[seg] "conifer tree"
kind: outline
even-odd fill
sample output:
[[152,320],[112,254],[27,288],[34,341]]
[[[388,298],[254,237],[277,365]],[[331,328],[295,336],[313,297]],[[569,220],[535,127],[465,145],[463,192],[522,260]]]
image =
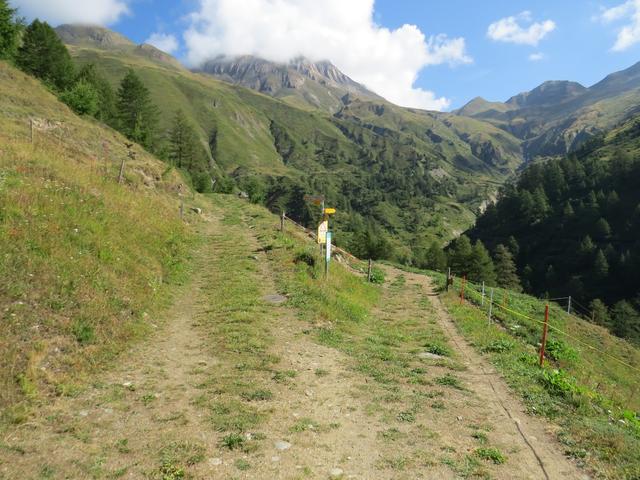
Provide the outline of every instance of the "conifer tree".
[[462,235],[455,240],[450,250],[449,263],[454,274],[460,276],[466,275],[469,273],[469,269],[472,259],[473,251],[470,239],[466,235]]
[[113,127],[117,127],[115,96],[113,89],[107,80],[99,74],[96,67],[92,62],[83,66],[78,73],[75,80],[77,82],[83,81],[91,85],[98,95],[98,107],[94,116],[99,120]]
[[119,128],[126,137],[142,145],[148,150],[153,151],[158,120],[158,108],[152,103],[150,92],[136,73],[130,68],[122,81],[117,94],[117,109]]
[[504,245],[500,244],[496,248],[494,257],[494,261],[496,278],[496,282],[498,286],[520,292],[522,289],[519,278],[517,274],[516,266],[511,253]]
[[496,281],[496,276],[493,262],[487,250],[480,240],[477,240],[472,248],[471,262],[469,268],[469,279],[476,282],[484,282],[490,285],[494,285]]
[[594,273],[597,279],[604,279],[608,275],[609,271],[609,265],[607,260],[602,250],[600,248],[597,252],[594,262]]
[[17,10],[11,8],[6,0],[0,0],[0,59],[7,60],[13,59],[16,53],[18,45],[18,38],[21,26],[21,22],[16,19],[15,17]]
[[445,253],[438,243],[438,242],[433,241],[430,246],[426,253],[426,257],[424,260],[424,267],[431,270],[443,272],[446,268],[447,264],[447,258]]
[[191,124],[190,124],[182,110],[178,110],[175,114],[171,128],[169,132],[169,147],[168,158],[170,162],[178,168],[184,168],[190,171],[196,162],[197,148],[196,150],[197,140],[196,132]]
[[633,338],[637,340],[640,339],[640,318],[637,312],[629,302],[623,300],[616,303],[612,309],[611,313],[613,326],[613,330],[614,334],[622,338]]
[[22,40],[17,56],[17,65],[26,72],[40,79],[58,91],[63,91],[72,84],[74,76],[74,67],[70,56],[66,48],[53,29],[45,22],[41,22],[36,19],[26,28]]
[[604,326],[609,326],[611,321],[611,320],[607,306],[599,299],[595,299],[589,303],[592,314],[592,318],[593,322],[599,325]]

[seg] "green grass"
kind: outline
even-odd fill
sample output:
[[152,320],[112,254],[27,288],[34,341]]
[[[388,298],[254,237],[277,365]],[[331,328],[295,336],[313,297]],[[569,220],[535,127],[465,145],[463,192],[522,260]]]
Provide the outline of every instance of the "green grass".
[[[70,390],[68,386],[82,382],[84,374],[110,362],[124,348],[150,331],[150,318],[169,304],[175,284],[185,282],[188,252],[193,240],[189,227],[179,220],[176,190],[182,179],[174,172],[165,173],[166,165],[137,148],[137,158],[127,163],[125,184],[119,186],[115,181],[121,157],[126,156],[123,138],[92,120],[79,118],[62,105],[36,81],[0,62],[0,252],[0,275],[12,281],[0,284],[0,398],[1,422],[22,422],[21,403]],[[29,117],[53,122],[46,131],[36,127],[33,144],[29,143]]]
[[[630,373],[609,361],[597,360],[592,351],[583,348],[569,339],[550,336],[552,340],[563,342],[556,360],[547,360],[544,368],[539,368],[536,348],[540,333],[538,324],[519,317],[509,317],[497,310],[497,321],[489,325],[486,311],[468,304],[460,305],[456,292],[442,296],[446,306],[462,334],[497,367],[509,384],[522,398],[530,414],[547,417],[559,425],[558,437],[568,455],[609,478],[634,478],[640,475],[640,423],[626,402],[632,398],[632,392],[624,391],[637,381]],[[635,355],[631,347],[623,341],[613,338],[604,330],[569,317],[554,306],[551,310],[551,321],[560,328],[602,347],[609,346],[609,352],[629,358],[629,354]],[[509,308],[534,316],[544,309],[544,303],[530,297],[509,292],[508,296]],[[621,382],[615,392],[616,382],[619,378]]]

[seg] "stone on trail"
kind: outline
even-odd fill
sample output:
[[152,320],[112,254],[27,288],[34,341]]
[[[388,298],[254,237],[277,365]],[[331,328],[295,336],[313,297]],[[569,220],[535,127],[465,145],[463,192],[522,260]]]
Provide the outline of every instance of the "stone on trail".
[[428,352],[421,352],[417,354],[418,358],[439,360],[445,358],[443,356],[435,354]]
[[222,459],[218,458],[212,458],[210,459],[209,460],[209,464],[212,466],[218,466],[223,464],[223,463]]
[[283,440],[279,440],[274,443],[274,445],[276,449],[282,451],[287,450],[292,447],[291,443],[288,442]]
[[287,301],[287,297],[283,295],[279,294],[268,294],[263,297],[263,300],[269,303],[275,304],[277,305],[285,303]]
[[343,478],[344,473],[342,469],[338,468],[334,468],[330,470],[329,475],[330,479],[335,480],[337,480]]

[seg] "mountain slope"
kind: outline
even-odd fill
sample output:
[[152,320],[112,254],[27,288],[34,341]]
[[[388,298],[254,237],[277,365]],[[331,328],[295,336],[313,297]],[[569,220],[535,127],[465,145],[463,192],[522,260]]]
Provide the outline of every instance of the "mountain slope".
[[[179,193],[187,194],[183,179],[139,147],[134,145],[135,159],[129,158],[124,137],[93,120],[78,117],[34,79],[0,61],[0,251],[0,275],[8,281],[0,282],[0,408],[2,420],[19,419],[24,414],[10,408],[26,398],[38,399],[42,393],[73,394],[76,377],[108,361],[131,341],[150,329],[147,315],[156,311],[164,304],[171,289],[166,287],[180,278],[189,233],[179,215]],[[122,186],[117,181],[122,160],[126,160]]]
[[610,75],[587,89],[576,82],[560,81],[546,82],[529,92],[522,93],[511,98],[504,104],[475,99],[457,111],[457,113],[489,122],[513,134],[523,140],[523,149],[527,159],[550,156],[562,155],[578,148],[591,137],[607,130],[638,112],[640,103],[640,62],[625,70]]
[[[552,297],[572,296],[575,301],[585,306],[596,297],[611,306],[627,300],[639,310],[640,260],[640,195],[636,182],[640,175],[640,117],[635,117],[604,135],[594,138],[574,154],[561,160],[552,160],[542,165],[535,164],[525,169],[516,185],[505,190],[499,201],[480,217],[471,234],[492,248],[500,243],[509,244],[512,236],[520,246],[516,257],[520,273],[528,289],[537,294],[549,293]],[[597,318],[598,322],[611,328],[619,335],[640,342],[640,316],[631,309],[625,314],[612,312],[611,318]]]
[[331,113],[342,107],[342,97],[349,94],[370,99],[379,99],[381,98],[344,74],[328,61],[314,62],[302,57],[294,59],[287,63],[278,63],[251,56],[241,56],[239,57],[220,57],[205,62],[198,70],[225,81],[252,89],[283,100],[295,106],[302,108],[321,109]]
[[233,177],[240,188],[247,190],[254,200],[264,202],[274,209],[284,209],[295,218],[312,226],[318,213],[302,200],[305,193],[325,193],[328,202],[338,207],[338,241],[347,243],[358,232],[371,226],[384,229],[397,248],[398,257],[410,261],[413,254],[407,246],[429,238],[448,239],[471,224],[484,199],[515,171],[522,160],[517,139],[490,124],[462,117],[403,109],[380,100],[364,100],[349,94],[335,116],[319,110],[300,109],[276,98],[218,80],[209,75],[196,73],[140,53],[129,45],[119,50],[90,45],[77,38],[69,48],[79,63],[94,62],[115,87],[129,67],[134,67],[148,87],[161,111],[161,127],[167,129],[175,110],[181,108],[197,127],[202,144],[211,153],[211,163]]

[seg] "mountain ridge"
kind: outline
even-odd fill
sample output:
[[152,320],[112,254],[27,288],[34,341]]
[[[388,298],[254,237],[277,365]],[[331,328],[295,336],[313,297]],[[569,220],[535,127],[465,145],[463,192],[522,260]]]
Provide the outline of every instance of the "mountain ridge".
[[298,57],[286,62],[276,62],[251,55],[241,55],[239,56],[222,56],[206,61],[194,70],[233,84],[243,86],[287,101],[297,106],[305,106],[322,109],[334,113],[342,107],[342,98],[346,95],[355,95],[365,98],[383,100],[380,96],[369,90],[363,85],[355,81],[341,71],[328,60],[312,61],[304,57]]

